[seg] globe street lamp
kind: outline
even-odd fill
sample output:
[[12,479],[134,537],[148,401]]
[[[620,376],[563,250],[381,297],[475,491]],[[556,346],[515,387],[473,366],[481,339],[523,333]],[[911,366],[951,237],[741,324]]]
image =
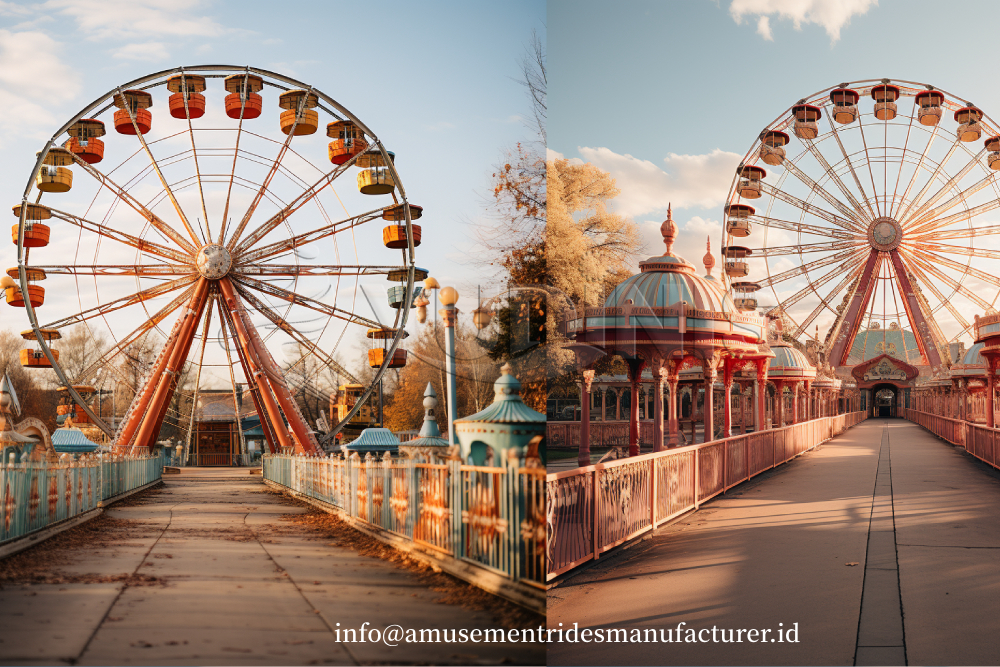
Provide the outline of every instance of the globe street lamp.
[[459,311],[455,305],[459,298],[459,292],[454,288],[449,286],[440,289],[440,300],[444,308],[439,311],[446,329],[446,361],[448,402],[447,411],[449,434],[449,442],[454,445],[458,445],[459,441],[454,426],[454,422],[457,418],[457,401],[455,343],[455,327]]

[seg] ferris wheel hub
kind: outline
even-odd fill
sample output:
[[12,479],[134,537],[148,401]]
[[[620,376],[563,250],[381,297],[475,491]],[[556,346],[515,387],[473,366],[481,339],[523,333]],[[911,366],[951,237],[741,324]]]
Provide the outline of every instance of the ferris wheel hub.
[[887,216],[881,216],[873,220],[869,226],[867,235],[869,243],[874,249],[885,252],[890,252],[898,247],[902,239],[902,228],[898,221],[891,217]]
[[228,249],[222,245],[216,244],[207,244],[198,251],[196,259],[196,265],[200,274],[206,278],[212,280],[217,280],[226,276],[232,267],[232,258]]

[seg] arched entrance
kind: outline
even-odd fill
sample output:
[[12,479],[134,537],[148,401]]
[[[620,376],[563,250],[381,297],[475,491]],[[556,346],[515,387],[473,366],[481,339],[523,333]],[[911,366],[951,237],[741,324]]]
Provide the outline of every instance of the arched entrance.
[[872,388],[872,411],[871,416],[876,417],[897,417],[898,395],[899,389],[893,384],[878,384]]

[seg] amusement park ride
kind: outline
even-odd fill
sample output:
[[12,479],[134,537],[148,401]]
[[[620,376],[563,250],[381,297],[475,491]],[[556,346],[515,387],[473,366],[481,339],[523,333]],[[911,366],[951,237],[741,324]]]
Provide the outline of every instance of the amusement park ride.
[[844,83],[800,100],[764,129],[740,163],[725,208],[723,251],[727,281],[740,310],[752,311],[759,305],[755,293],[766,289],[777,304],[767,314],[783,321],[784,332],[815,354],[814,363],[828,364],[842,374],[862,362],[887,354],[920,369],[922,377],[944,370],[954,359],[955,344],[973,332],[973,313],[993,313],[1000,291],[999,250],[993,249],[1000,227],[992,217],[1000,206],[1000,126],[969,100],[925,84],[884,79]]
[[[61,410],[104,431],[119,452],[151,447],[165,421],[181,419],[175,392],[195,406],[201,389],[247,386],[271,451],[313,452],[357,418],[386,369],[405,364],[405,351],[398,348],[415,294],[414,283],[427,275],[414,265],[414,247],[420,243],[420,207],[409,205],[393,158],[370,128],[330,96],[289,77],[252,67],[200,66],[163,71],[131,81],[103,95],[64,124],[39,152],[11,231],[19,261],[4,284],[7,304],[25,308],[32,328],[23,334],[38,347],[21,352],[23,366],[53,369],[69,399]],[[328,433],[317,435],[302,416],[285,377],[309,357],[351,382],[353,400]],[[93,337],[100,327],[110,332],[111,344],[96,360],[69,377],[55,348],[61,330],[81,323]],[[85,400],[80,388],[100,371],[133,399],[115,428]],[[388,292],[396,321],[387,326],[375,315],[361,315],[359,278],[382,275],[397,285]],[[361,383],[333,359],[337,349],[359,339],[362,332],[378,344],[368,360],[377,370],[371,383]],[[353,168],[357,168],[357,192],[334,187]],[[283,370],[274,357],[289,345],[296,351]],[[330,141],[318,142],[309,136],[324,127]],[[395,260],[380,257],[379,244],[394,251]],[[161,117],[153,111],[159,104],[168,108]],[[57,283],[47,293],[40,281]]]

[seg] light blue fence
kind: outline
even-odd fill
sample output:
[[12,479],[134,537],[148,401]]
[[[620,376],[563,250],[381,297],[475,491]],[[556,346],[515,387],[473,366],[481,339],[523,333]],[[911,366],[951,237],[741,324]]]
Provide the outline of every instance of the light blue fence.
[[22,537],[57,522],[72,518],[96,508],[100,502],[145,485],[162,477],[163,459],[159,456],[125,457],[106,454],[102,457],[95,455],[84,455],[79,460],[19,462],[12,456],[5,462],[0,462],[0,543]]
[[359,520],[445,554],[531,586],[541,586],[545,579],[545,532],[544,467],[528,467],[515,456],[496,466],[470,466],[454,460],[443,464],[421,463],[411,459],[376,458],[369,454],[363,460],[355,454],[345,459],[334,455],[328,458],[287,455],[268,455],[263,458],[263,478],[332,505]]

